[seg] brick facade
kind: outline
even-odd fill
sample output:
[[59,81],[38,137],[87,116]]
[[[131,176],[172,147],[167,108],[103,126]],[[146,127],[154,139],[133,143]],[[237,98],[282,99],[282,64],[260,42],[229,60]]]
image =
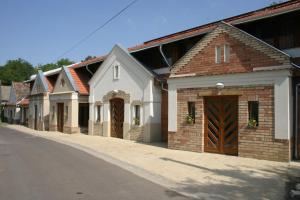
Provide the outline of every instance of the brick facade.
[[[277,61],[248,46],[231,36],[226,33],[224,33],[217,36],[214,40],[209,43],[209,45],[198,54],[179,71],[175,74],[182,74],[195,73],[198,75],[213,75],[235,73],[242,73],[249,72],[253,71],[253,68],[262,67],[273,66],[277,66],[281,64]],[[230,44],[230,56],[228,64],[223,62],[224,58],[224,50],[223,48],[224,44]],[[221,63],[215,63],[215,46],[221,46]]]
[[[209,88],[187,89],[179,89],[177,95],[177,100],[178,104],[177,111],[178,115],[177,120],[178,131],[175,133],[169,132],[168,144],[169,148],[199,152],[204,152],[204,96],[230,95],[234,95],[238,96],[239,117],[238,156],[245,157],[277,161],[290,161],[290,140],[278,140],[274,138],[274,90],[273,86],[248,86],[246,87],[230,87],[223,89],[221,93],[214,89]],[[259,126],[256,128],[248,128],[248,101],[259,101]],[[186,124],[187,106],[187,101],[194,101],[196,104],[196,115],[195,124]]]

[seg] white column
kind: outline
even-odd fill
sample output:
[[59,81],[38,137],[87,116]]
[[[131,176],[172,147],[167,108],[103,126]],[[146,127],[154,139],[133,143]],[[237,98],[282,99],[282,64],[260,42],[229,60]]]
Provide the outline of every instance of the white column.
[[103,136],[105,136],[109,137],[110,135],[110,107],[109,102],[105,103],[103,105]]
[[291,100],[291,79],[290,77],[286,77],[276,81],[276,82],[274,86],[274,100],[275,108],[274,107],[275,114],[275,139],[290,139],[292,131],[292,120],[291,116],[292,112],[291,105],[292,105]]
[[175,86],[169,85],[168,96],[168,131],[175,132],[177,131],[177,90]]

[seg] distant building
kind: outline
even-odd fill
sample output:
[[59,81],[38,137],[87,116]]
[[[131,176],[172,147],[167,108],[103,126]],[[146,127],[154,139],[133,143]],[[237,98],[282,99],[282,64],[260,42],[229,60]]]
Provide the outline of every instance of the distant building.
[[5,104],[4,109],[4,116],[10,124],[11,123],[22,124],[27,125],[28,123],[28,113],[29,99],[30,91],[29,84],[20,82],[12,82],[12,84],[10,88],[10,95],[7,103]]

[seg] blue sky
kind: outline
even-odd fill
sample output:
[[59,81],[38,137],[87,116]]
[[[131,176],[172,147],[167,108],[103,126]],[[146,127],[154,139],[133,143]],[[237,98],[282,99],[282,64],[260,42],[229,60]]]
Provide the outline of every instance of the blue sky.
[[[75,43],[102,24],[109,18],[129,3],[132,0],[25,0],[0,0],[0,65],[3,65],[9,59],[23,58],[34,65],[52,62]],[[145,41],[189,28],[258,9],[267,6],[275,0],[165,0],[140,0],[103,29],[98,32],[74,50],[66,55],[65,57],[77,62],[83,60],[87,55],[97,56],[105,54],[112,48],[114,44],[120,44],[125,47],[130,47],[141,43]]]

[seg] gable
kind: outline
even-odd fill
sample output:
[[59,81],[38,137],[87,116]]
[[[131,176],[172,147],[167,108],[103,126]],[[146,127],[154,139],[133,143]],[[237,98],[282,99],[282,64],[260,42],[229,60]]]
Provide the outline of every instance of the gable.
[[[153,75],[132,57],[126,51],[116,45],[102,64],[89,82],[90,88],[90,100],[93,101],[93,99],[102,99],[104,95],[116,90],[125,92],[130,94],[130,98],[134,100],[141,99],[151,99],[153,91]],[[116,65],[119,66],[119,78],[114,77],[114,69]]]
[[70,80],[71,77],[67,74],[66,70],[61,70],[61,71],[56,81],[53,91],[53,93],[66,92],[76,91],[71,82],[73,80]]
[[[143,82],[147,81],[144,79],[147,79],[152,78],[153,74],[147,69],[142,65],[133,57],[125,50],[117,45],[115,45],[115,46],[105,60],[101,65],[93,76],[89,83],[91,86],[95,85],[105,76],[109,77],[109,78],[112,82],[123,81],[128,81],[128,78],[136,80],[138,82]],[[114,79],[114,71],[113,67],[117,64],[120,68],[120,77],[118,80]],[[124,77],[124,73],[130,75]]]
[[13,84],[13,82],[10,89],[10,94],[8,102],[11,103],[16,103],[17,99],[16,101],[16,94]]
[[[200,41],[185,55],[176,63],[174,65],[171,71],[171,77],[174,77],[187,74],[195,76],[224,74],[233,73],[240,73],[251,72],[260,68],[271,67],[276,67],[290,64],[290,60],[288,56],[277,49],[232,26],[227,24],[221,23],[213,32],[209,33]],[[229,62],[224,62],[224,46],[225,44],[229,46]],[[216,46],[220,46],[220,63],[216,63],[215,56]]]
[[42,80],[44,78],[43,75],[42,76],[40,71],[37,75],[33,86],[31,92],[32,95],[37,94],[39,94],[47,92],[47,85],[43,85],[46,83]]

